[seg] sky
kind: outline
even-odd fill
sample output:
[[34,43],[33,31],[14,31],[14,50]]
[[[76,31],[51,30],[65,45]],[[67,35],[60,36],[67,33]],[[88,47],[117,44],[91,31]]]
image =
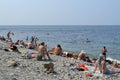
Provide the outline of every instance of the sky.
[[0,0],[0,25],[120,25],[120,0]]

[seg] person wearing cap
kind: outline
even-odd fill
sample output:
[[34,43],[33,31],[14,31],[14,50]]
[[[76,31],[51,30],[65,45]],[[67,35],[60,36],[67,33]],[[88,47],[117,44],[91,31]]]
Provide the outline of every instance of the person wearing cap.
[[80,50],[82,51],[80,52],[77,59],[80,60],[85,60],[86,58],[86,52],[84,50]]

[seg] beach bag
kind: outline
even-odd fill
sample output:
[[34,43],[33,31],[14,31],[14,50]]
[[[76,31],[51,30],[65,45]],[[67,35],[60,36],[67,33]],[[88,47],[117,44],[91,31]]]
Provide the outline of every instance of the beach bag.
[[10,51],[8,49],[4,49],[4,51]]

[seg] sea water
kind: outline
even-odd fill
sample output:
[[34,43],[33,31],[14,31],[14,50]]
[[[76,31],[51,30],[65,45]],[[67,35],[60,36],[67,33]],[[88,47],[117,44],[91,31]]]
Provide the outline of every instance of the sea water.
[[43,41],[46,43],[48,48],[50,49],[58,44],[60,44],[61,45],[63,50],[66,51],[71,51],[77,54],[82,50],[84,50],[89,54],[96,56],[99,56],[97,55],[101,54],[101,48],[102,50],[103,46],[107,46],[106,47],[108,51],[107,54],[107,58],[112,59],[118,60],[120,61],[120,26],[118,25],[42,25],[44,26],[40,25],[10,25],[6,26],[4,25],[2,26],[1,24],[0,29],[0,35],[3,36],[7,37],[7,32],[10,31],[14,33],[14,35],[11,35],[11,36],[14,42],[15,41],[19,40],[23,40],[25,41],[27,35],[30,39],[31,36],[34,36],[38,38],[40,40],[36,43],[39,43]]

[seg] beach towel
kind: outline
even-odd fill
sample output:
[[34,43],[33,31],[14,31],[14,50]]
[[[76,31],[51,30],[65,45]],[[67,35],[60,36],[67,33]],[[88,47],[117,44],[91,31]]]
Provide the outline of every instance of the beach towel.
[[83,64],[79,64],[76,68],[77,70],[82,71],[88,71],[88,68]]
[[27,54],[27,56],[28,59],[36,58],[36,55],[38,55],[34,53],[31,53]]

